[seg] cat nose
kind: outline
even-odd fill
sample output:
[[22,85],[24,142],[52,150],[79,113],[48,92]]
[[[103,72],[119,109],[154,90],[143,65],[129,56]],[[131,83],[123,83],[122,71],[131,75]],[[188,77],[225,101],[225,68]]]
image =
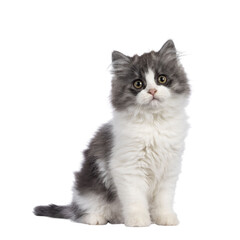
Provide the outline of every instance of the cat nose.
[[156,89],[151,89],[148,91],[149,95],[150,93],[153,97],[154,95],[157,91]]

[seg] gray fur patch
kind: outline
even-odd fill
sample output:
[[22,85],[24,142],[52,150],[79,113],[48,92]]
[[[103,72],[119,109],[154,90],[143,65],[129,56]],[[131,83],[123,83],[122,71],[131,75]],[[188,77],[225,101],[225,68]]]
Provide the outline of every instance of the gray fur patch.
[[56,218],[60,218],[76,220],[85,214],[84,213],[84,212],[78,208],[78,206],[74,203],[70,204],[72,205],[60,206],[52,204],[51,204],[47,206],[38,206],[34,208],[34,214],[38,216],[44,216]]
[[[107,168],[108,168],[109,159],[111,154],[112,146],[112,125],[109,123],[102,126],[91,141],[87,150],[84,151],[85,160],[82,167],[81,171],[75,173],[75,190],[82,194],[89,193],[93,192],[97,194],[101,194],[106,200],[110,202],[115,199],[115,191],[111,186],[114,184],[109,183],[107,187],[102,176],[101,172],[99,168],[99,161],[105,161]],[[105,170],[110,174],[109,173],[108,169]]]

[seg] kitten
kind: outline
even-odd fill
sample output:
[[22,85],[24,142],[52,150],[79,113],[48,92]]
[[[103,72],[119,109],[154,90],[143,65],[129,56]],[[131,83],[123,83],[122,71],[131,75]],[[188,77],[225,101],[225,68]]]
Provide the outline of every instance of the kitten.
[[160,51],[147,53],[130,57],[116,51],[112,52],[112,71],[113,75],[112,84],[111,101],[114,109],[113,120],[100,128],[90,143],[88,149],[84,151],[84,161],[81,171],[75,173],[75,183],[73,189],[73,198],[72,203],[66,206],[59,206],[53,205],[36,207],[34,211],[35,215],[70,219],[74,221],[93,225],[111,223],[123,223],[127,226],[147,226],[153,223],[160,225],[178,225],[178,219],[173,209],[173,201],[176,182],[181,168],[181,158],[184,148],[184,140],[188,128],[187,119],[184,108],[187,104],[190,91],[189,83],[183,68],[179,61],[173,41],[169,40],[163,46]]

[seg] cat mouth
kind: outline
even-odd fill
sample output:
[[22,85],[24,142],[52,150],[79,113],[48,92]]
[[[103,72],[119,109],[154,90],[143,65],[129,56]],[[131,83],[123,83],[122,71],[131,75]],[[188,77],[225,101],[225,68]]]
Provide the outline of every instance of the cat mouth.
[[161,101],[160,100],[156,98],[152,98],[149,103],[149,105],[153,107],[157,107]]
[[160,102],[160,99],[153,97],[150,102]]
[[163,99],[154,97],[150,100],[149,104],[156,106],[155,105],[157,106],[164,101]]

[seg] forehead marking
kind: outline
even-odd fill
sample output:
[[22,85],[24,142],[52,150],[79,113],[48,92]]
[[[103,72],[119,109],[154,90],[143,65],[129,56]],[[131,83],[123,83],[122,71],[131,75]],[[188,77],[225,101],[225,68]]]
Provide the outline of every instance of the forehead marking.
[[154,79],[154,73],[152,69],[150,68],[149,67],[148,72],[145,73],[145,78],[147,83],[147,87],[145,88],[149,89],[153,88],[157,88],[157,85]]

